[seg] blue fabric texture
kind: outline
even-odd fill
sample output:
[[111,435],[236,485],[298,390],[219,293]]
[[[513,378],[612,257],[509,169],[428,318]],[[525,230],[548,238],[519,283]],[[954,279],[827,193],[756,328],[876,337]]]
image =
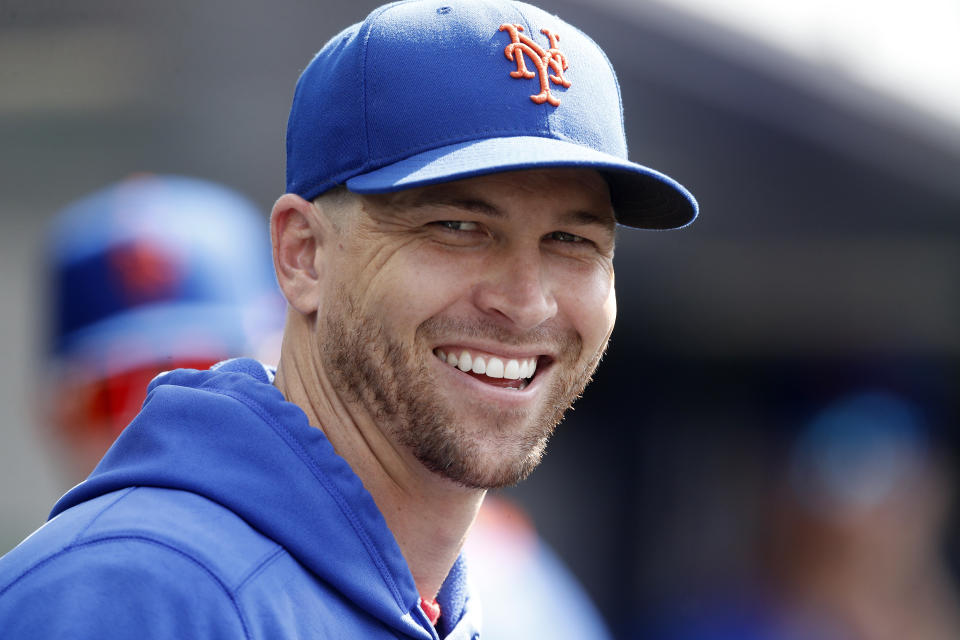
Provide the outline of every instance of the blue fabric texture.
[[420,609],[415,583],[400,550],[368,491],[346,462],[335,453],[322,431],[309,425],[305,414],[270,384],[272,372],[256,361],[238,358],[209,371],[175,370],[153,380],[144,407],[87,480],[73,488],[55,505],[49,522],[0,560],[0,628],[4,639],[61,638],[157,638],[400,638],[472,640],[478,636],[478,616],[467,589],[462,560],[455,565],[438,597],[443,611],[439,636]]
[[409,0],[385,5],[329,41],[305,69],[297,83],[287,129],[287,190],[310,200],[340,183],[359,193],[381,193],[508,170],[567,166],[596,169],[606,174],[618,220],[625,225],[649,228],[673,228],[686,225],[697,216],[697,202],[686,189],[666,175],[628,159],[619,85],[606,55],[587,35],[557,17],[528,4],[506,0]]

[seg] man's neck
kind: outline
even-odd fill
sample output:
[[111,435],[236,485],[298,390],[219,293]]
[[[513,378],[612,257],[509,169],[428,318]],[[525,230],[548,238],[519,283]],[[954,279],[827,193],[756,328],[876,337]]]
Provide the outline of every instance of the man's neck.
[[287,349],[285,344],[274,384],[287,400],[296,404],[306,413],[311,425],[322,429],[337,453],[347,461],[369,491],[391,530],[408,564],[421,597],[428,599],[435,597],[456,559],[485,495],[483,490],[467,489],[426,469],[407,449],[395,447],[370,416],[341,401],[324,375],[309,358],[309,350]]
[[425,481],[409,480],[401,484],[393,477],[378,472],[360,476],[376,502],[407,561],[421,596],[426,599],[434,598],[457,558],[486,493],[480,490],[467,490],[460,487],[450,488],[453,483],[421,468],[423,472],[433,477]]

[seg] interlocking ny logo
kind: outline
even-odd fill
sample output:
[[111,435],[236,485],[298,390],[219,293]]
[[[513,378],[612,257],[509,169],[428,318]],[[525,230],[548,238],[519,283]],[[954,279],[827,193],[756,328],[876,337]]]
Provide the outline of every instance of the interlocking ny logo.
[[[550,48],[545,50],[528,37],[519,33],[525,29],[519,24],[504,24],[499,27],[499,31],[508,31],[512,42],[506,46],[504,52],[507,59],[516,62],[517,70],[509,72],[512,78],[532,78],[538,75],[540,84],[540,93],[529,96],[534,103],[539,104],[546,102],[557,107],[561,101],[551,93],[548,80],[566,88],[572,84],[563,76],[563,71],[568,68],[566,57],[558,48],[559,36],[546,29],[541,29],[541,33],[545,34],[549,41]],[[536,67],[536,73],[527,69],[524,59],[525,54]]]

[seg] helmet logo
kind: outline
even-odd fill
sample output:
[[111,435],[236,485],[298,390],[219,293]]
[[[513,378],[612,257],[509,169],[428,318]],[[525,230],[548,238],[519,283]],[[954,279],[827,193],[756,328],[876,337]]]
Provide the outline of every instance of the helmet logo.
[[[509,73],[512,78],[532,78],[538,75],[540,84],[540,93],[529,96],[535,104],[548,103],[557,107],[561,101],[550,92],[549,81],[566,88],[572,84],[563,76],[563,71],[568,68],[566,57],[558,48],[559,36],[546,29],[541,29],[541,33],[545,34],[549,41],[549,49],[545,50],[528,37],[519,33],[525,29],[519,24],[502,24],[498,30],[509,32],[512,42],[505,47],[504,53],[507,59],[516,63],[517,69]],[[527,69],[524,59],[525,54],[536,67],[536,73]]]
[[182,279],[176,259],[162,248],[147,242],[140,241],[112,248],[107,256],[112,276],[116,278],[127,303],[133,305],[175,298],[178,294]]

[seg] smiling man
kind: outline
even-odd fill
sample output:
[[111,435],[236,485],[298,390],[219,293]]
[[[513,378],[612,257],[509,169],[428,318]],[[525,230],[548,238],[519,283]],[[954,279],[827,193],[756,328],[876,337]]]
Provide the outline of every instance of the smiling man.
[[289,308],[279,368],[274,371],[251,360],[226,361],[208,371],[177,370],[155,378],[143,408],[90,477],[59,500],[47,525],[0,561],[0,625],[6,638],[476,638],[481,624],[459,552],[487,489],[518,483],[535,468],[558,421],[587,384],[607,345],[616,314],[613,259],[616,225],[661,229],[683,226],[696,216],[696,202],[669,177],[627,159],[617,80],[603,52],[579,30],[530,5],[506,1],[413,1],[385,5],[329,41],[299,77],[287,130],[287,191],[273,206],[271,225],[275,270]]

